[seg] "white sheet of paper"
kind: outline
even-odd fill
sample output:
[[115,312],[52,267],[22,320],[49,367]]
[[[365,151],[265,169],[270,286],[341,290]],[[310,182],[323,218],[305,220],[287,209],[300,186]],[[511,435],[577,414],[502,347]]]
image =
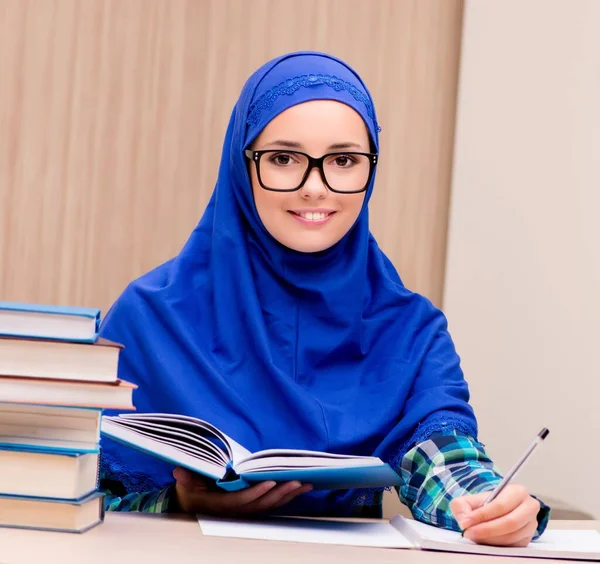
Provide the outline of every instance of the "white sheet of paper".
[[[600,533],[595,530],[559,530],[547,529],[539,539],[529,544],[528,548],[537,551],[578,552],[582,553],[589,552],[600,552]],[[470,540],[463,538],[460,534],[453,531],[437,528],[415,521],[410,521],[411,526],[416,529],[422,538],[440,542],[446,542],[454,544],[474,544]]]
[[333,544],[368,547],[397,548],[412,548],[410,542],[406,539],[387,522],[357,522],[295,518],[271,518],[263,520],[235,520],[207,517],[198,515],[198,521],[203,534],[207,536],[229,537],[238,538],[325,544]]

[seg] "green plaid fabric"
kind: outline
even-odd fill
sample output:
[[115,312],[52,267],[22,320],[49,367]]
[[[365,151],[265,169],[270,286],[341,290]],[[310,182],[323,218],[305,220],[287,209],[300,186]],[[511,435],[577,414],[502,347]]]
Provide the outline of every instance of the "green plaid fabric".
[[154,491],[141,493],[133,492],[120,496],[116,495],[104,484],[101,476],[101,488],[106,492],[105,503],[105,507],[106,511],[142,512],[149,513],[164,513],[169,512],[174,494],[174,486],[169,486],[163,489]]
[[430,439],[417,445],[403,457],[399,470],[404,484],[397,488],[401,501],[410,509],[416,519],[445,528],[460,531],[459,527],[450,510],[450,502],[456,497],[492,490],[502,479],[482,445],[469,437],[457,434],[448,435],[434,434]]
[[[461,530],[450,509],[450,503],[455,497],[492,490],[500,481],[502,477],[487,454],[483,445],[472,438],[455,432],[451,435],[436,433],[427,440],[416,445],[404,455],[397,471],[402,479],[402,485],[396,488],[401,501],[410,509],[415,519],[436,526],[457,531]],[[116,484],[101,476],[101,487],[106,494],[105,506],[107,511],[135,511],[151,513],[163,513],[173,510],[174,486],[151,492],[124,492],[121,484]],[[375,495],[359,498],[352,504],[351,515],[357,517],[381,517],[383,492],[376,490]],[[549,517],[550,509],[540,501],[542,507],[538,516],[538,526],[536,538],[545,530]]]
[[[456,497],[493,490],[503,478],[487,454],[483,445],[472,438],[455,432],[449,435],[438,433],[434,434],[427,440],[415,446],[403,457],[398,471],[403,482],[397,490],[401,500],[411,511],[415,519],[436,526],[460,532],[461,530],[450,509],[450,502]],[[550,512],[550,508],[540,501],[541,507],[538,517],[538,528],[534,538],[538,538],[546,528]]]

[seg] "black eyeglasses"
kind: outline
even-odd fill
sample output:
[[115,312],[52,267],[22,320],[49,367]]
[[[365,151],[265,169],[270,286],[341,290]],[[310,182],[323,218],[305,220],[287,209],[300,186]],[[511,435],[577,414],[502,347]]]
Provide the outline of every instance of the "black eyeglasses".
[[338,193],[359,193],[366,190],[372,177],[374,169],[378,160],[378,154],[374,153],[350,152],[339,152],[329,153],[317,158],[312,157],[308,154],[296,151],[278,150],[265,150],[257,151],[246,149],[244,155],[255,163],[259,184],[266,190],[281,192],[290,192],[298,190],[304,185],[312,169],[317,168],[320,172],[322,180],[329,190]]

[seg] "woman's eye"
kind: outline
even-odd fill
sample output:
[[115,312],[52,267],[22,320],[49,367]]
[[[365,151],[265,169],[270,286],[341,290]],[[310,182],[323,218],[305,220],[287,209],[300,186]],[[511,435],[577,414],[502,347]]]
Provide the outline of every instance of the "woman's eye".
[[351,166],[354,162],[352,158],[348,155],[338,155],[335,160],[335,164],[340,167],[345,168]]
[[289,165],[292,161],[291,157],[289,154],[281,153],[282,154],[273,155],[272,160],[275,164],[282,166]]

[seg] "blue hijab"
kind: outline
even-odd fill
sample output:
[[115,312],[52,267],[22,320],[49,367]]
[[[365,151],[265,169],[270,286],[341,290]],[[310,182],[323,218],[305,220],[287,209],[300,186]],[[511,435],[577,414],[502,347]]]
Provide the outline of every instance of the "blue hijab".
[[[225,138],[217,183],[205,213],[178,256],[131,283],[110,310],[101,327],[102,336],[124,344],[119,366],[120,378],[139,384],[133,399],[139,412],[177,412],[208,420],[250,450],[283,447],[377,456],[395,465],[410,446],[436,432],[458,430],[476,437],[476,421],[468,402],[469,394],[443,314],[422,296],[405,289],[395,269],[370,234],[367,205],[374,188],[371,180],[360,216],[347,234],[336,245],[319,253],[300,253],[282,246],[264,229],[255,207],[244,151],[275,116],[296,104],[319,99],[340,101],[357,111],[366,123],[374,148],[379,149],[379,128],[372,99],[363,81],[348,65],[329,55],[299,51],[268,62],[249,78],[233,111]],[[129,491],[143,491],[172,483],[172,466],[103,438],[103,466],[106,476],[121,481]],[[362,492],[352,491],[315,491],[295,499],[285,510],[298,514],[344,514]]]

